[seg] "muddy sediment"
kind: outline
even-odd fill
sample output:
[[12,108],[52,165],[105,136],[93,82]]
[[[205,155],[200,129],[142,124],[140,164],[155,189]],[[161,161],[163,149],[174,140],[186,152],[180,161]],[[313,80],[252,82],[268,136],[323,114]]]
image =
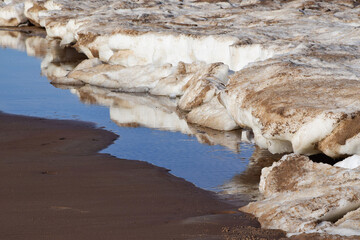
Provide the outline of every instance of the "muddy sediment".
[[[6,239],[212,239],[221,239],[227,237],[235,237],[240,240],[249,237],[271,239],[278,239],[285,236],[285,232],[274,230],[262,230],[255,217],[236,211],[234,206],[219,200],[211,193],[200,189],[182,179],[173,176],[165,169],[143,162],[118,159],[107,154],[96,153],[117,138],[115,134],[96,128],[91,124],[11,115],[0,113],[0,152],[1,156],[0,179],[0,192],[1,200],[0,235]],[[230,229],[245,229],[242,235]]]

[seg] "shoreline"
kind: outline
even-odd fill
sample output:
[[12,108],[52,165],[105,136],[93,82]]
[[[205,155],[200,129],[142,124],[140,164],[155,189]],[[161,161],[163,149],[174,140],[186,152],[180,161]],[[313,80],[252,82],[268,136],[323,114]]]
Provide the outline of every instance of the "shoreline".
[[[356,124],[359,106],[355,104],[349,107],[348,102],[358,102],[357,93],[360,87],[353,81],[359,79],[357,58],[359,54],[358,47],[359,5],[351,1],[309,3],[299,0],[287,2],[233,1],[213,1],[163,2],[151,1],[133,4],[109,0],[105,6],[101,1],[90,1],[79,5],[66,1],[11,1],[1,4],[0,25],[9,26],[18,26],[29,24],[45,28],[49,39],[59,39],[61,46],[71,46],[89,58],[51,78],[53,84],[76,85],[88,84],[125,92],[144,92],[159,96],[179,97],[176,107],[182,111],[188,122],[221,131],[229,131],[241,128],[253,129],[255,144],[274,153],[292,152],[308,155],[322,153],[333,158],[357,154],[357,132],[351,130]],[[311,131],[312,127],[325,126],[324,131]],[[320,98],[313,98],[319,91],[333,94],[322,94]],[[275,74],[258,75],[259,72]],[[276,99],[273,95],[282,96]],[[339,89],[338,81],[342,83]],[[319,24],[318,28],[312,27]]]
[[[319,180],[320,172],[324,172],[322,180],[333,176],[320,167],[305,180],[316,179],[305,188],[293,188],[304,176],[304,162],[317,165],[309,159],[299,155],[312,155],[322,153],[331,158],[336,159],[359,154],[360,135],[359,72],[359,5],[353,1],[317,2],[296,0],[280,2],[244,1],[181,1],[128,3],[109,0],[105,5],[100,1],[90,1],[77,4],[66,1],[9,1],[0,4],[0,25],[13,26],[33,25],[46,28],[47,39],[55,40],[58,51],[41,51],[46,62],[40,66],[52,84],[77,86],[76,93],[80,99],[96,97],[93,89],[77,90],[89,86],[105,88],[100,99],[110,103],[112,92],[140,92],[177,99],[172,104],[169,112],[178,111],[187,123],[222,131],[230,131],[242,128],[251,129],[252,140],[256,145],[273,153],[296,153],[301,158],[287,158],[295,163],[276,181],[268,181],[271,186],[276,182],[287,186],[270,192],[253,209],[239,209],[256,215],[264,228],[280,228],[288,232],[304,232],[293,238],[331,238],[319,233],[317,237],[309,236],[307,232],[325,232],[335,225],[359,231],[357,212],[359,201],[358,176],[346,186],[339,184],[339,188]],[[66,198],[58,194],[56,200],[77,201],[78,206],[49,205],[51,210],[76,211],[85,214],[99,211],[90,224],[111,226],[105,232],[114,231],[113,221],[105,215],[103,222],[97,217],[105,213],[115,214],[121,230],[116,235],[126,238],[133,237],[131,230],[136,233],[135,239],[147,238],[149,234],[155,239],[182,238],[216,238],[225,236],[232,239],[235,232],[246,238],[254,236],[230,226],[239,222],[249,228],[247,215],[237,216],[231,206],[192,186],[185,187],[163,169],[157,171],[140,163],[128,170],[129,163],[123,162],[124,167],[104,159],[114,160],[111,156],[95,154],[92,150],[101,146],[94,143],[88,144],[85,138],[58,136],[53,131],[45,135],[29,134],[47,140],[35,143],[32,138],[13,140],[12,133],[4,133],[13,143],[5,142],[5,149],[11,149],[15,161],[4,165],[5,182],[15,183],[19,180],[12,175],[27,176],[29,180],[15,186],[16,192],[27,192],[28,188],[17,188],[37,180],[22,168],[19,174],[10,165],[32,169],[34,163],[47,166],[42,157],[49,158],[55,166],[62,167],[65,161],[70,176],[57,179],[61,170],[40,170],[43,176],[56,176],[33,188],[43,196],[43,183],[50,195],[56,194],[59,185],[64,194],[72,193]],[[81,209],[82,205],[92,204],[91,199],[99,203],[113,203],[101,208]],[[20,46],[28,51],[38,39],[30,39]],[[226,219],[236,215],[239,219],[227,222],[219,219],[219,210]],[[40,40],[40,50],[47,48],[49,42]],[[68,62],[83,53],[67,66],[59,63],[64,60]],[[71,49],[73,54],[66,55],[62,49]],[[13,194],[13,190],[4,192],[4,197]],[[134,152],[141,146],[136,140]],[[48,141],[48,136],[57,136],[55,140]],[[60,181],[49,187],[47,182]],[[99,199],[98,191],[107,197]],[[34,201],[32,195],[22,198]],[[126,210],[117,210],[119,203]],[[262,232],[255,225],[255,234]],[[4,208],[12,202],[9,197]],[[274,164],[270,171],[277,172]],[[13,40],[17,34],[9,34]],[[345,178],[340,177],[336,185]],[[96,189],[90,195],[89,189]],[[212,225],[215,218],[218,225]],[[95,143],[98,138],[90,138]],[[197,159],[191,155],[190,161]]]
[[92,123],[63,120],[49,120],[41,118],[12,115],[0,112],[0,150],[2,158],[1,165],[1,200],[2,210],[0,233],[8,239],[120,239],[195,239],[217,239],[227,237],[238,239],[249,237],[272,239],[279,239],[285,236],[283,231],[261,229],[257,220],[250,215],[236,211],[237,207],[215,197],[213,193],[198,188],[182,179],[169,174],[167,170],[141,161],[118,159],[112,156],[98,152],[109,145],[117,138],[116,134],[100,129],[96,129]]

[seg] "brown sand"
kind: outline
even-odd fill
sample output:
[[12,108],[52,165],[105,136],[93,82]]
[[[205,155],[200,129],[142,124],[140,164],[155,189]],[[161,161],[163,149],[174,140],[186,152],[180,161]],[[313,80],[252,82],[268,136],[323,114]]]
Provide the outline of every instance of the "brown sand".
[[216,199],[212,193],[200,189],[182,179],[172,176],[164,169],[143,162],[118,159],[107,154],[99,154],[98,151],[109,145],[118,136],[105,130],[95,129],[93,125],[72,121],[64,121],[25,117],[0,113],[0,239],[78,239],[230,239],[277,239],[285,235],[282,231],[264,230],[259,228],[259,223],[249,215],[237,212],[230,214],[237,207]]

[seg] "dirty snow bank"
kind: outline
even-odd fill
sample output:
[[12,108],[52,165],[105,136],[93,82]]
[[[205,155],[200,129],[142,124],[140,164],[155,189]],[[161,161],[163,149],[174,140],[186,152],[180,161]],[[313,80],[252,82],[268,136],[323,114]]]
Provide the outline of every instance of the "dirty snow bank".
[[303,232],[322,232],[334,234],[355,235],[360,235],[360,223],[358,214],[360,205],[360,168],[350,170],[332,166],[327,164],[312,162],[308,157],[294,154],[283,156],[280,161],[276,162],[270,167],[264,168],[262,171],[259,189],[265,200],[251,203],[240,210],[254,214],[265,228],[278,228],[286,231],[290,233]]

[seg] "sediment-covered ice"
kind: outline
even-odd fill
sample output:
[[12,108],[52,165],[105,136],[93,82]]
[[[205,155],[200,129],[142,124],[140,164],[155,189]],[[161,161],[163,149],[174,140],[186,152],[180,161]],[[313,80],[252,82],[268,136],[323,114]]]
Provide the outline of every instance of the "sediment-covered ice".
[[334,233],[348,233],[343,235],[359,235],[360,223],[360,208],[356,209],[358,210],[351,211],[349,212],[345,215],[339,220],[335,223],[335,227],[327,229],[330,231]]
[[24,14],[24,1],[16,0],[8,0],[4,1],[0,1],[0,26],[17,26],[27,21],[27,19]]
[[251,203],[240,210],[252,213],[257,216],[263,227],[270,228],[279,228],[289,232],[319,231],[338,234],[341,232],[351,232],[356,235],[360,235],[360,231],[357,213],[360,206],[360,173],[359,169],[355,169],[351,170],[332,166],[327,164],[312,162],[308,157],[294,154],[283,156],[280,161],[276,162],[270,167],[264,168],[262,171],[259,189],[265,200]]
[[[23,1],[7,1],[1,4],[0,19],[7,18],[4,9],[17,3],[22,4],[22,13],[31,23],[45,28],[48,38],[59,39],[61,45],[74,47],[89,58],[90,67],[64,66],[65,71],[57,72],[52,68],[54,83],[79,85],[84,83],[123,91],[142,92],[181,98],[177,107],[185,112],[187,121],[217,130],[231,130],[241,127],[251,128],[254,133],[254,139],[257,144],[273,153],[292,152],[309,155],[321,152],[332,157],[360,154],[359,95],[360,76],[359,65],[360,22],[359,18],[360,8],[356,1],[341,0],[327,1],[191,1],[130,1],[100,0],[76,2],[67,0],[27,0]],[[216,74],[209,74],[209,70],[214,64],[218,65]]]
[[[225,106],[236,122],[242,126],[251,127],[254,131],[256,141],[261,147],[268,148],[272,153],[291,152],[306,154],[313,154],[321,151],[330,156],[335,157],[350,154],[356,154],[359,150],[359,138],[358,117],[360,106],[360,99],[357,93],[360,89],[359,78],[360,74],[356,68],[358,48],[354,46],[353,53],[347,53],[346,47],[328,46],[326,47],[335,51],[321,50],[317,47],[313,47],[309,53],[315,55],[311,59],[295,54],[280,59],[274,58],[252,65],[232,75],[222,97]],[[332,68],[333,59],[343,58],[343,62]]]

